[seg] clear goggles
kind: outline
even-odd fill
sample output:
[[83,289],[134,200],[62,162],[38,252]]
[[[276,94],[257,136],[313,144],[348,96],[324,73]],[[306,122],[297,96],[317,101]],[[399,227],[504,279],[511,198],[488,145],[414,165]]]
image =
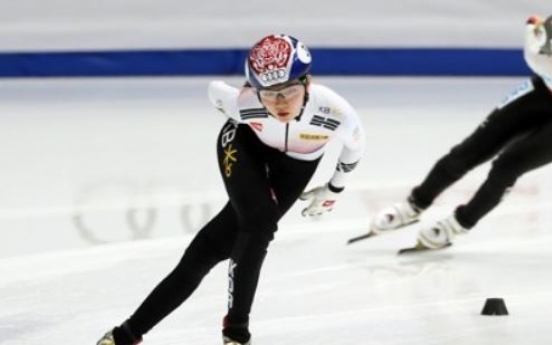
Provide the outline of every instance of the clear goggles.
[[258,90],[258,94],[262,101],[269,102],[274,102],[281,99],[291,100],[298,96],[302,95],[302,91],[304,90],[304,84],[300,82],[297,82],[284,87],[280,89],[264,89]]

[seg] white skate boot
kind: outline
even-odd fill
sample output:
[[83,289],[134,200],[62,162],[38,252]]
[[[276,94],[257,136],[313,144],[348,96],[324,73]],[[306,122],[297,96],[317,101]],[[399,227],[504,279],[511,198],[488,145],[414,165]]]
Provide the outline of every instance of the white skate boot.
[[418,235],[418,242],[425,247],[429,249],[439,249],[450,245],[455,236],[466,233],[470,231],[459,224],[454,215],[452,215],[445,219],[437,222],[437,223],[431,226],[422,228]]
[[375,215],[370,225],[370,232],[374,235],[387,231],[398,229],[406,226],[418,221],[422,210],[412,205],[409,201],[405,201],[384,209]]
[[251,345],[251,341],[249,341],[245,343],[238,342],[229,338],[225,336],[223,336],[223,345]]

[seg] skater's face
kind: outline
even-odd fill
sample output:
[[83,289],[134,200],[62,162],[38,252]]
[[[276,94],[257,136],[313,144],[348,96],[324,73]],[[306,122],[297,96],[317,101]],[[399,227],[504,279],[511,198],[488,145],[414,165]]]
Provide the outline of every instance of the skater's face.
[[258,92],[260,100],[270,113],[279,121],[285,123],[289,122],[296,118],[299,114],[303,105],[305,95],[307,91],[310,82],[310,78],[307,77],[306,81],[304,82],[297,80],[281,85],[279,85],[259,90]]

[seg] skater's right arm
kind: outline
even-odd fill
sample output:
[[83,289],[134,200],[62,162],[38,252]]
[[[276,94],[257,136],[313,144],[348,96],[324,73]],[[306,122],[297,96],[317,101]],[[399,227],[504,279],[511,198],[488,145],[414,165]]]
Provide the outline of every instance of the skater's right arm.
[[[211,104],[221,112],[230,118],[238,122],[242,122],[239,115],[238,99],[240,94],[240,90],[234,87],[233,87],[222,81],[211,81],[208,87],[208,94]],[[249,88],[246,84],[241,92]]]

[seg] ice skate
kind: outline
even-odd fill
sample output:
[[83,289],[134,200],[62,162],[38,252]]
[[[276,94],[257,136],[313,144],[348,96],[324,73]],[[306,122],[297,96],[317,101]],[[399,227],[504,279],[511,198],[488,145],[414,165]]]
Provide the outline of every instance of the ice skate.
[[228,337],[224,336],[223,337],[223,345],[251,345],[251,341],[250,340],[244,343],[236,341]]
[[379,212],[373,219],[370,225],[370,232],[376,235],[386,231],[395,230],[406,226],[418,221],[422,210],[414,205],[408,200],[402,203],[398,203]]
[[398,203],[381,211],[374,216],[370,225],[368,233],[351,239],[347,242],[350,244],[360,240],[372,237],[388,231],[399,229],[418,221],[422,210],[413,205],[409,200],[402,203]]
[[[136,345],[140,343],[142,339],[133,335],[128,325],[129,324],[124,323],[121,327],[116,327],[112,330],[108,331],[95,345]],[[116,343],[114,333],[118,332],[117,333],[117,337],[118,341]]]
[[418,240],[415,246],[403,248],[398,251],[399,256],[400,255],[414,253],[418,253],[427,251],[431,251],[440,249],[444,249],[449,247],[453,244],[450,242],[438,248],[430,248],[426,246]]
[[468,229],[465,228],[459,223],[454,215],[452,215],[445,219],[437,222],[431,226],[422,228],[418,235],[418,243],[429,249],[440,249],[449,246],[452,242],[455,236],[467,233]]
[[113,337],[112,331],[109,331],[98,341],[96,345],[116,345],[115,341]]

